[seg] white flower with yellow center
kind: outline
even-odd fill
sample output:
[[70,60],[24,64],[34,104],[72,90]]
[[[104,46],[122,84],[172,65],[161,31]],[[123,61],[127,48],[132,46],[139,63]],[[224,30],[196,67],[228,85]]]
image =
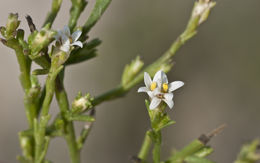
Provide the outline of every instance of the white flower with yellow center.
[[160,73],[157,72],[154,77],[153,80],[151,79],[150,75],[146,72],[144,72],[144,79],[145,87],[140,87],[138,90],[138,92],[144,92],[148,93],[149,96],[153,94],[151,94],[158,86],[158,81],[159,81],[161,77],[160,78]]
[[70,31],[69,27],[68,26],[64,26],[63,30],[58,31],[57,35],[55,37],[56,40],[61,44],[60,49],[61,50],[65,52],[69,52],[70,51],[72,46],[78,46],[82,48],[83,46],[82,42],[81,41],[77,41],[81,35],[82,33],[82,31],[78,30],[71,34]]
[[164,101],[171,109],[174,105],[173,98],[173,91],[183,86],[185,84],[181,81],[175,81],[168,84],[168,79],[166,75],[163,71],[159,70],[155,75],[153,81],[151,81],[151,79],[148,73],[145,72],[144,76],[144,80],[146,87],[142,87],[138,89],[138,92],[145,92],[149,95],[151,99],[150,108],[152,110],[158,107],[161,102]]

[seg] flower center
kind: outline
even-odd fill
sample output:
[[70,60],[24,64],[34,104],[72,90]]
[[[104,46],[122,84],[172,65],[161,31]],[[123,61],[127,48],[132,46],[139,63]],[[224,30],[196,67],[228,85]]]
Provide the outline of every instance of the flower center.
[[157,94],[156,97],[160,99],[164,99],[164,95],[160,93],[161,94]]
[[157,86],[156,82],[152,82],[150,86],[150,90],[152,90],[153,91]]
[[168,92],[168,84],[167,83],[163,83],[162,87],[164,92]]

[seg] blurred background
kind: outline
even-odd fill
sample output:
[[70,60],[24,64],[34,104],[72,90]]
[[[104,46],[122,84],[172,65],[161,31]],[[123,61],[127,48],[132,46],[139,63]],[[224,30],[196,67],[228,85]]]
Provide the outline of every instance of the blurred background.
[[[242,144],[254,138],[259,136],[260,112],[259,102],[260,92],[260,20],[260,0],[254,0],[247,1],[241,0],[232,1],[224,0],[219,0],[208,20],[199,29],[198,35],[186,43],[173,59],[176,64],[168,76],[170,81],[181,80],[185,82],[185,86],[174,93],[175,108],[169,112],[171,116],[177,123],[163,131],[162,157],[167,158],[173,148],[179,149],[201,134],[206,133],[221,124],[226,123],[227,127],[224,131],[208,143],[216,150],[209,158],[220,163],[229,163],[234,160]],[[153,0],[113,0],[107,11],[91,32],[91,38],[99,37],[103,42],[99,48],[99,56],[84,63],[67,68],[65,82],[70,100],[74,98],[78,91],[88,92],[95,96],[113,88],[119,83],[124,66],[139,54],[147,65],[164,53],[175,39],[184,29],[189,18],[193,4],[195,0],[165,0],[161,1]],[[131,162],[130,157],[137,154],[141,145],[145,132],[149,127],[149,121],[144,102],[146,95],[136,93],[137,88],[145,84],[141,83],[123,98],[101,104],[97,108],[96,121],[82,153],[82,162],[95,163],[100,163],[104,162],[115,163]],[[14,52],[0,44],[0,90],[0,163],[9,163],[16,162],[16,156],[21,153],[17,133],[27,127],[23,104],[23,93],[18,79],[19,71]],[[18,12],[22,21],[21,27],[26,30],[28,36],[29,31],[24,17],[28,14],[32,16],[36,26],[40,27],[45,18],[46,13],[50,10],[51,0],[1,0],[0,25],[5,25],[9,12]],[[52,140],[47,157],[54,162],[68,163],[69,159],[66,145],[63,139],[57,138]],[[65,0],[53,28],[58,29],[63,28],[64,23],[68,21],[70,1]],[[86,20],[95,1],[91,1],[80,19],[80,24]],[[58,109],[55,101],[53,100],[52,113],[56,113]],[[82,124],[77,124],[78,132]]]

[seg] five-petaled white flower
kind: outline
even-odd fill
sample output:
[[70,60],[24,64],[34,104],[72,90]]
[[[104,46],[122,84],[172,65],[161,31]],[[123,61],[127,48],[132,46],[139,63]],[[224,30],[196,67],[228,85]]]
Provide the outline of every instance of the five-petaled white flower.
[[150,108],[152,110],[158,107],[161,102],[163,101],[171,108],[172,108],[174,104],[173,99],[173,91],[183,86],[185,84],[181,81],[175,81],[168,84],[168,79],[166,75],[163,71],[161,71],[161,70],[157,72],[152,81],[149,74],[145,72],[144,75],[144,82],[146,87],[140,87],[138,90],[138,92],[145,92],[149,95],[151,99]]
[[83,46],[82,42],[81,41],[77,41],[81,35],[82,33],[83,32],[79,30],[75,31],[72,35],[70,32],[70,30],[68,26],[64,26],[63,30],[58,31],[57,35],[55,37],[56,40],[61,44],[60,49],[61,50],[65,52],[69,52],[72,45],[73,46],[78,46],[82,48]]

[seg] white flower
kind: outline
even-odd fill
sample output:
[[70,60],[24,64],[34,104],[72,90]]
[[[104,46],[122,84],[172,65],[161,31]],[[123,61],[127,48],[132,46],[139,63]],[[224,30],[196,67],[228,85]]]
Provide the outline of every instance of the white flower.
[[154,77],[152,81],[150,75],[146,72],[144,72],[144,79],[145,87],[140,87],[138,90],[138,92],[145,92],[149,94],[147,95],[151,95],[151,92],[155,90],[158,86],[158,82],[157,81],[159,80],[160,76],[161,75],[157,72]]
[[81,35],[82,33],[83,32],[79,30],[75,31],[71,36],[70,30],[68,26],[64,26],[63,30],[58,31],[57,35],[55,37],[56,40],[61,44],[60,49],[65,52],[69,52],[72,45],[73,46],[78,46],[82,48],[83,46],[82,42],[81,41],[77,41]]
[[166,75],[163,71],[159,70],[155,75],[152,81],[148,73],[145,72],[144,76],[144,80],[146,87],[142,87],[138,89],[138,92],[145,92],[149,95],[151,99],[150,108],[152,110],[159,106],[159,104],[163,101],[171,108],[172,108],[174,104],[173,99],[173,91],[183,86],[185,84],[181,81],[175,81],[168,84],[168,79]]

